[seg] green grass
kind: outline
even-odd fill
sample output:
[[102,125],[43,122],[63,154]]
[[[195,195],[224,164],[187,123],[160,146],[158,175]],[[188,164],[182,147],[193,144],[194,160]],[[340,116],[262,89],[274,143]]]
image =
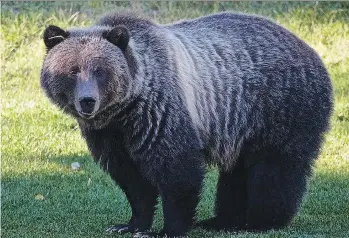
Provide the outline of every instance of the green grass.
[[[43,43],[40,37],[47,24],[55,24],[62,27],[77,26],[85,26],[93,22],[93,17],[111,9],[112,3],[93,2],[87,3],[46,2],[26,3],[2,2],[1,45],[2,50],[1,77],[2,136],[1,187],[1,230],[3,237],[112,237],[104,233],[104,228],[116,223],[125,222],[130,214],[130,208],[121,190],[113,184],[112,180],[94,164],[81,137],[75,121],[63,114],[48,102],[39,86],[40,69],[45,52]],[[307,42],[321,55],[331,75],[335,90],[335,108],[332,120],[332,129],[328,135],[320,157],[316,164],[314,174],[309,185],[309,192],[300,212],[290,227],[279,231],[272,231],[262,234],[243,233],[239,234],[217,233],[196,229],[188,234],[192,237],[349,237],[349,51],[349,3],[342,2],[320,3],[261,3],[253,2],[245,3],[237,2],[231,3],[145,2],[140,6],[146,14],[163,23],[183,18],[194,17],[218,11],[231,10],[261,14],[272,18],[289,29]],[[203,219],[212,216],[217,171],[211,168],[206,177],[204,190],[198,211],[198,218]],[[161,209],[158,209],[154,225],[154,230],[159,230],[162,225]],[[83,165],[81,171],[71,171],[70,164],[77,161]],[[129,3],[119,2],[113,8],[129,7]],[[41,194],[46,198],[42,201],[34,199],[36,194]]]

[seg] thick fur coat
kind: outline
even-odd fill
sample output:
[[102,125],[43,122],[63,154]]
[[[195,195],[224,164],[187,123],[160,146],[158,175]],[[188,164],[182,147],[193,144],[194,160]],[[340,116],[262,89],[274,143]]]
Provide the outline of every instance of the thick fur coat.
[[288,224],[297,212],[306,189],[307,178],[311,173],[311,166],[318,154],[324,133],[328,129],[332,103],[332,87],[327,71],[317,54],[308,45],[284,28],[262,17],[224,12],[191,20],[185,20],[172,24],[160,25],[146,19],[126,14],[115,13],[104,16],[91,28],[65,30],[52,26],[46,29],[44,39],[48,52],[44,62],[41,77],[42,86],[51,100],[78,120],[83,135],[93,156],[124,191],[132,208],[132,217],[128,224],[114,226],[108,230],[153,235],[147,231],[151,226],[156,198],[160,195],[163,201],[164,228],[159,235],[177,236],[184,234],[192,226],[204,174],[204,164],[215,164],[221,169],[217,187],[216,216],[198,224],[210,229],[238,229],[261,230],[283,227]]

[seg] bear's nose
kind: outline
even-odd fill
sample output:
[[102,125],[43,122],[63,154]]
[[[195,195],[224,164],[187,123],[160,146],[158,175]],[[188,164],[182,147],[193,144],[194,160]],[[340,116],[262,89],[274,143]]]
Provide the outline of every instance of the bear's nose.
[[94,108],[96,101],[94,98],[90,97],[83,97],[85,98],[81,98],[79,101],[81,108],[81,112],[84,114],[91,115],[94,110]]

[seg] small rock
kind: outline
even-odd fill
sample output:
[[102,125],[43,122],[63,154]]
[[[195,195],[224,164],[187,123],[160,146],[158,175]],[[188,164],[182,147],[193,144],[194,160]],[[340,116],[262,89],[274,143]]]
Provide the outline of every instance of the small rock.
[[73,162],[71,165],[72,170],[79,170],[80,168],[81,167],[79,162]]

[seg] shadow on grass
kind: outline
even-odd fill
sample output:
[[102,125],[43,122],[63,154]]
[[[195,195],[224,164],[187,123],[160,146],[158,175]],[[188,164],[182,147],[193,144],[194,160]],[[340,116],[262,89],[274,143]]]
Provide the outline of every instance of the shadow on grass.
[[[96,237],[111,236],[104,233],[104,229],[113,224],[127,222],[131,213],[127,200],[123,193],[105,173],[93,162],[91,157],[87,154],[49,158],[49,162],[54,163],[64,169],[56,171],[40,171],[36,174],[27,175],[7,176],[2,176],[2,234],[6,237],[46,237],[51,236],[58,237]],[[309,193],[299,214],[289,228],[279,231],[273,231],[262,234],[243,233],[237,234],[207,232],[200,229],[193,230],[189,233],[190,237],[288,237],[309,235],[319,237],[330,235],[334,237],[345,237],[344,231],[349,231],[348,219],[349,203],[349,174],[332,174],[324,172],[317,172],[315,177],[311,180]],[[214,202],[217,173],[216,169],[209,169],[206,177],[205,184],[198,210],[198,219],[202,220],[211,216]],[[159,230],[162,225],[162,216],[161,207],[158,207],[153,230]],[[79,162],[82,166],[80,171],[70,171],[71,162]],[[41,194],[46,198],[43,200],[35,200],[36,194]]]
[[[9,176],[2,176],[2,234],[6,237],[19,237],[26,233],[28,237],[43,236],[49,235],[54,236],[72,237],[76,236],[95,237],[99,236],[104,233],[104,228],[110,225],[114,222],[124,222],[128,220],[130,212],[126,199],[121,190],[116,187],[111,179],[94,163],[90,157],[87,155],[79,156],[74,155],[70,156],[49,158],[48,162],[57,164],[60,169],[57,171],[38,170],[37,174]],[[79,162],[82,166],[80,171],[73,171],[69,168],[72,162]],[[44,200],[36,200],[34,196],[41,193],[45,198]]]

